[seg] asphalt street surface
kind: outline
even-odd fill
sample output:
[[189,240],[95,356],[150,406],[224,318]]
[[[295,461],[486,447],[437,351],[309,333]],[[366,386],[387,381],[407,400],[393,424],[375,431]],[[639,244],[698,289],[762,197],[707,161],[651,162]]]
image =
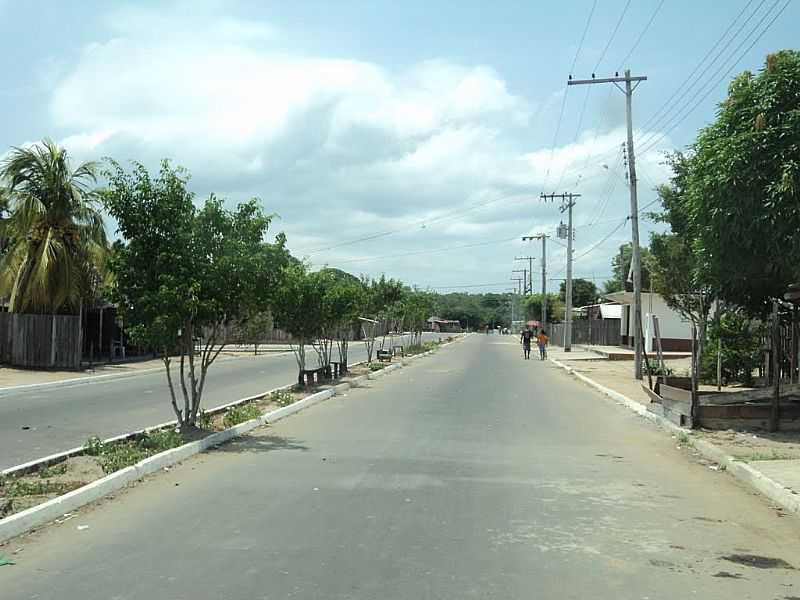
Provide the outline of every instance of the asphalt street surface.
[[[89,383],[83,382],[68,386],[0,393],[0,470],[82,445],[88,438],[95,435],[104,439],[174,419],[164,369],[119,379],[104,379]],[[292,353],[279,353],[225,360],[221,358],[210,367],[203,396],[203,407],[210,408],[297,381],[297,365]],[[351,363],[366,359],[364,343],[357,342],[350,345],[348,358]],[[448,335],[427,333],[425,339],[432,339]]]
[[323,403],[156,476],[100,504],[84,510],[74,519],[19,539],[0,551],[12,555],[18,564],[0,568],[0,595],[5,600],[29,598],[88,599],[470,599],[793,599],[800,595],[800,520],[780,515],[762,498],[737,484],[730,476],[698,463],[675,439],[579,383],[548,362],[522,360],[520,346],[508,337],[474,335],[387,377]]

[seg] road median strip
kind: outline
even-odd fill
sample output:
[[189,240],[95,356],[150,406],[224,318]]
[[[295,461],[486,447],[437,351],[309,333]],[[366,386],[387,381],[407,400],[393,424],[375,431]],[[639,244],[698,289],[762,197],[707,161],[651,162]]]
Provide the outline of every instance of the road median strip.
[[[271,424],[332,397],[344,393],[350,388],[363,386],[367,381],[382,377],[422,357],[432,355],[435,349],[415,355],[404,357],[401,362],[391,364],[378,371],[373,371],[304,397],[286,406],[282,406],[257,417],[194,441],[160,452],[84,485],[79,488],[34,506],[0,519],[0,545],[10,539],[55,521],[80,508],[151,474],[176,464],[192,456],[222,444],[262,426]],[[69,457],[85,453],[86,447],[82,447],[8,469],[0,473],[3,477],[15,476],[62,461]],[[284,390],[293,386],[283,386],[274,390],[232,402],[212,409],[217,413],[242,404],[266,397],[276,390]],[[176,426],[176,421],[111,438],[101,443],[110,443],[133,438],[140,434]],[[462,338],[456,338],[451,341],[442,343],[439,347],[453,343]]]
[[698,439],[690,429],[681,427],[661,416],[648,410],[646,406],[614,390],[602,385],[554,358],[549,358],[552,363],[568,372],[579,380],[596,389],[608,397],[644,418],[673,433],[685,435],[691,438],[692,447],[706,459],[714,462],[737,479],[746,484],[787,511],[800,514],[800,497],[791,490],[752,466],[728,454],[718,446],[706,440]]

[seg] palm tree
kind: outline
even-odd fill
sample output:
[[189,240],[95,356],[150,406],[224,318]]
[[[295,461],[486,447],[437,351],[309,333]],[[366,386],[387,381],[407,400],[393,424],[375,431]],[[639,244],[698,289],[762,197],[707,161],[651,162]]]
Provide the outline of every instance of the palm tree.
[[10,201],[10,216],[0,224],[0,238],[8,239],[8,247],[0,258],[0,297],[8,298],[10,312],[51,314],[77,311],[82,301],[93,294],[103,276],[107,242],[101,214],[96,207],[96,197],[92,187],[96,182],[96,163],[87,162],[72,170],[65,150],[48,139],[28,148],[14,148],[0,166],[0,176],[7,184],[6,193]]

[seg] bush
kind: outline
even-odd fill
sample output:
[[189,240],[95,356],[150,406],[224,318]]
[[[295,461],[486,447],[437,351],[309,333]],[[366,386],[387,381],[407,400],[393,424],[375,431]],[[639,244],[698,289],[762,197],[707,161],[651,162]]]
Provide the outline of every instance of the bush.
[[226,412],[223,421],[224,428],[229,428],[239,424],[261,416],[261,412],[255,404],[251,403],[230,407]]
[[289,390],[282,389],[273,391],[270,396],[270,400],[282,406],[286,406],[292,404],[294,401],[294,397]]
[[97,457],[102,468],[105,473],[112,473],[132,465],[148,457],[181,445],[184,441],[180,433],[173,429],[167,429],[147,433],[128,440],[122,440],[104,444],[98,437],[91,437],[84,446],[84,455]]
[[674,374],[674,370],[672,368],[664,366],[663,368],[659,365],[654,363],[649,365],[650,366],[645,365],[644,370],[644,375],[659,376],[671,376]]
[[370,363],[369,366],[370,371],[374,372],[377,371],[384,369],[386,365],[383,363]]
[[700,378],[706,382],[716,382],[718,341],[722,341],[722,380],[727,383],[733,381],[749,385],[753,384],[753,372],[761,363],[763,354],[762,339],[768,332],[765,324],[748,318],[739,312],[729,312],[722,316],[718,325],[714,324],[710,327],[708,341],[704,349],[700,364]]

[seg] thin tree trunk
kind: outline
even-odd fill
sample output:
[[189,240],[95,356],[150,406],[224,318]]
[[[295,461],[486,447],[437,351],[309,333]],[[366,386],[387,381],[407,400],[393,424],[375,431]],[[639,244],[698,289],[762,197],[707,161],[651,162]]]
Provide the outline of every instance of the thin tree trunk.
[[165,366],[166,373],[172,406],[178,420],[179,428],[183,429],[184,424],[184,420],[182,412],[178,407],[174,386],[170,372],[171,360],[165,347],[163,353],[162,360]]

